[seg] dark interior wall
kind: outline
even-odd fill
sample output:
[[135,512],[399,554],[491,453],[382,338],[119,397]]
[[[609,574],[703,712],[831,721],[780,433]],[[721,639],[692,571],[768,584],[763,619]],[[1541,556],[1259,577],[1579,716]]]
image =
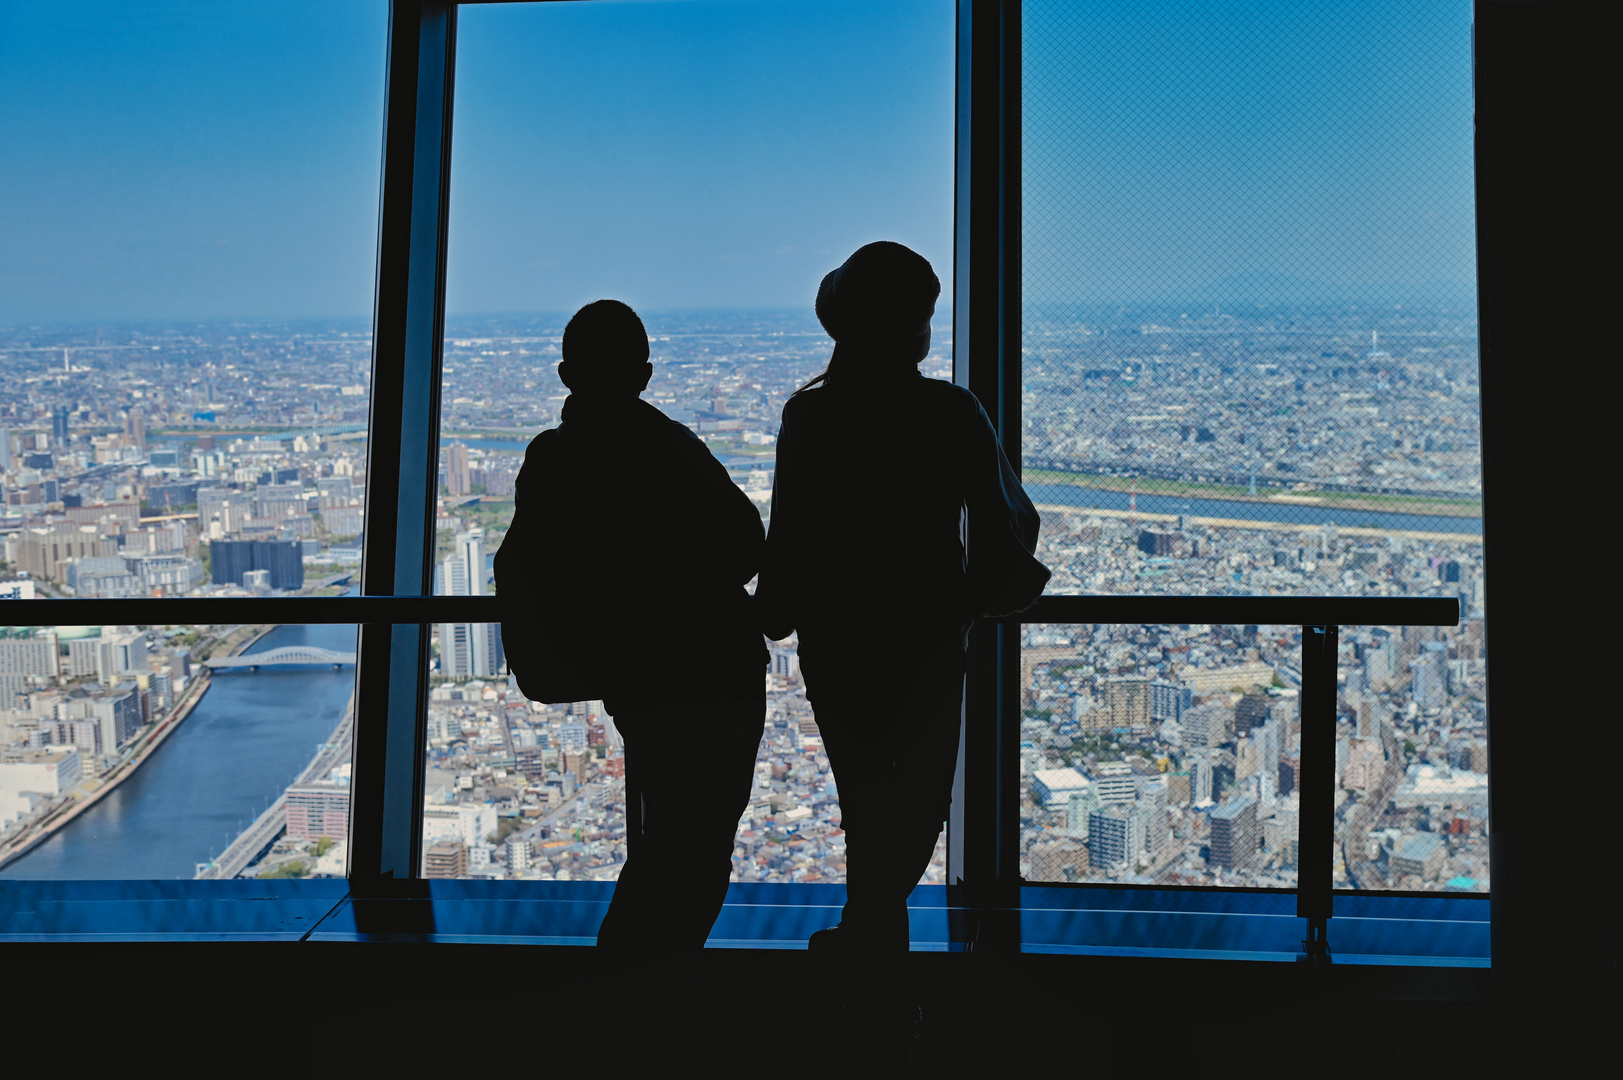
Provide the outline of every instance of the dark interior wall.
[[1616,104],[1618,5],[1611,3],[1477,1],[1475,24],[1477,189],[1482,340],[1486,558],[1492,587],[1489,664],[1492,755],[1492,874],[1495,970],[1512,978],[1544,948],[1577,945],[1559,913],[1566,898],[1599,885],[1615,844],[1602,803],[1613,767],[1607,599],[1616,589],[1608,544],[1573,545],[1569,539],[1590,528],[1605,536],[1613,478],[1599,435],[1615,424],[1611,377],[1618,358]]

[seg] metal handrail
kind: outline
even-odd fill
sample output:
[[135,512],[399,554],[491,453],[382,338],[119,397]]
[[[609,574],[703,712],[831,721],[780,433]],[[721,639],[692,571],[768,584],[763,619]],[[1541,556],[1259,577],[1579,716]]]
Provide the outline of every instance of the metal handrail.
[[[1298,916],[1309,921],[1304,950],[1309,962],[1329,962],[1328,926],[1333,906],[1334,791],[1333,760],[1336,722],[1337,644],[1340,625],[1458,625],[1460,604],[1455,597],[1223,596],[1140,596],[1114,594],[1043,597],[1028,610],[1000,621],[1006,624],[1132,624],[1145,625],[1224,624],[1295,625],[1302,627],[1302,806],[1323,805],[1330,844],[1304,843],[1306,819],[1298,843]],[[385,624],[425,624],[435,622],[498,622],[501,617],[495,596],[374,596],[366,597],[279,597],[81,599],[67,603],[15,602],[5,606],[9,625],[57,625],[70,611],[75,624],[123,625],[268,623]]]
[[[1231,624],[1298,625],[1302,628],[1301,686],[1301,804],[1304,809],[1297,847],[1297,916],[1308,921],[1303,947],[1306,960],[1317,965],[1330,962],[1328,925],[1333,913],[1334,775],[1338,641],[1340,625],[1451,626],[1459,624],[1459,601],[1453,597],[1372,597],[1140,596],[1112,595],[1045,597],[1017,618],[1021,624]],[[1306,807],[1323,806],[1323,826],[1329,843],[1308,842]]]
[[[1453,597],[1226,596],[1107,595],[1044,596],[1031,608],[1010,619],[1022,623],[1357,625],[1410,625],[1453,626],[1459,622],[1459,601]],[[412,624],[442,622],[497,622],[501,619],[495,596],[366,596],[358,597],[273,597],[72,599],[72,622],[76,625],[220,625],[232,623],[377,624]],[[9,603],[4,609],[7,625],[56,625],[69,613],[55,603],[36,600]]]
[[495,596],[366,596],[360,597],[264,597],[79,599],[51,602],[41,599],[8,603],[0,621],[8,625],[224,625],[240,623],[281,624],[380,624],[401,625],[443,622],[498,622],[501,618]]

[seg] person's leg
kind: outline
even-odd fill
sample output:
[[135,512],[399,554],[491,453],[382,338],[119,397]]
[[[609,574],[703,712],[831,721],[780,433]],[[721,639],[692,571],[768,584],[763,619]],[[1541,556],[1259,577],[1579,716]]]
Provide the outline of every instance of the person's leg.
[[956,760],[964,665],[962,649],[952,648],[933,654],[902,686],[875,677],[870,663],[803,665],[839,791],[843,828],[846,834],[847,900],[840,927],[861,948],[885,951],[906,950],[908,942],[907,899],[928,865],[947,812]]
[[[764,725],[765,706],[764,689],[759,700],[709,702],[671,743],[664,757],[665,769],[675,781],[676,797],[665,804],[653,822],[652,835],[671,860],[666,896],[671,899],[672,938],[685,948],[702,948],[725,902],[733,866],[732,859],[740,820],[748,807]],[[668,888],[680,881],[680,889]]]
[[[625,951],[656,952],[702,947],[726,897],[737,823],[746,806],[764,719],[764,699],[752,701],[721,701],[686,703],[615,718],[626,744],[628,858],[598,936],[598,945]],[[702,751],[704,768],[695,769],[694,754]]]
[[817,721],[836,781],[845,843],[847,899],[840,919],[841,936],[866,949],[905,950],[907,939],[905,896],[897,903],[888,862],[892,853],[887,818],[895,806],[892,789],[895,774],[883,728],[889,719],[882,706],[875,710],[873,695],[823,693],[815,704]]
[[899,806],[894,856],[891,864],[897,876],[895,886],[906,900],[928,868],[949,811],[960,737],[965,659],[962,649],[952,649],[940,655],[933,664],[920,673],[906,724],[892,750],[896,774],[896,796]]
[[[599,947],[638,953],[658,946],[649,939],[657,923],[658,869],[653,866],[658,854],[647,849],[643,832],[650,782],[657,786],[657,735],[661,720],[656,711],[625,711],[614,718],[624,742],[625,768],[624,794],[627,859],[618,878],[609,909],[600,926],[597,939]],[[653,801],[660,801],[655,792]]]

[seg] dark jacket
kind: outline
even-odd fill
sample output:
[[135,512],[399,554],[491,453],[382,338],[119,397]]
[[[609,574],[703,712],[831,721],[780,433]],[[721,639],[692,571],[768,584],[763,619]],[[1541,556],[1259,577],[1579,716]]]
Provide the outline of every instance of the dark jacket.
[[[516,484],[516,515],[493,565],[500,598],[532,608],[537,631],[602,693],[609,711],[682,701],[759,696],[768,658],[746,586],[758,569],[765,539],[759,512],[692,431],[639,399],[596,401],[576,394],[566,400],[560,426],[541,433],[530,444]],[[512,617],[504,614],[504,639],[511,654],[519,637],[507,628]]]
[[820,386],[794,395],[783,409],[766,558],[756,593],[766,636],[777,639],[799,630],[802,646],[854,638],[852,624],[877,625],[933,643],[966,630],[974,616],[1009,614],[1034,602],[1050,574],[1032,557],[1040,522],[977,399],[968,390],[909,371],[886,380]]

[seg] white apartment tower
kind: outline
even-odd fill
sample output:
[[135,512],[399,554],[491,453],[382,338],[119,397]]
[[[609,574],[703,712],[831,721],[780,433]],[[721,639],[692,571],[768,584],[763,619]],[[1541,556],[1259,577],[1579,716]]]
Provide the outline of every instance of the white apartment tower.
[[[496,675],[503,661],[498,623],[441,623],[438,627],[441,675],[448,678],[488,677]],[[477,527],[456,534],[454,551],[436,568],[435,591],[437,595],[458,596],[487,595],[488,573],[483,542],[483,530]]]

